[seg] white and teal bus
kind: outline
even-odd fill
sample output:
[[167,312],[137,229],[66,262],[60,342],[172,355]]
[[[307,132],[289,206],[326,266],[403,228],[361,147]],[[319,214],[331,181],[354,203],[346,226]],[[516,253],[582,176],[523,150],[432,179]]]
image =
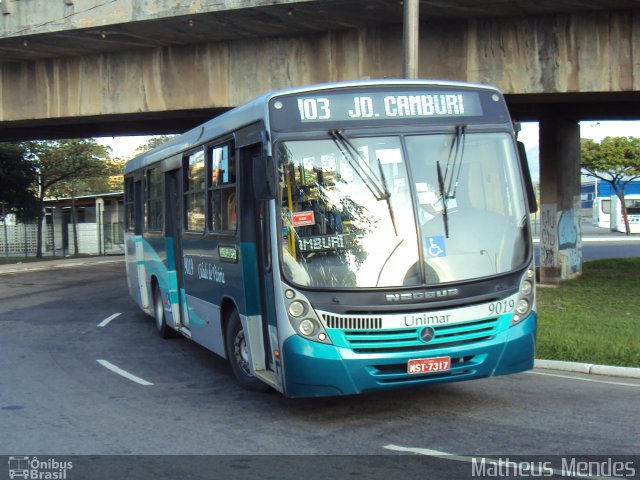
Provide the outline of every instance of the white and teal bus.
[[137,304],[152,317],[162,338],[177,332],[227,359],[240,385],[253,390],[273,388],[290,397],[333,396],[480,378],[525,371],[533,366],[537,317],[535,303],[534,268],[529,213],[537,209],[528,171],[502,94],[494,88],[475,84],[427,81],[382,80],[318,85],[268,93],[224,114],[130,161],[125,168],[126,248],[129,289]]
[[[622,203],[615,193],[610,197],[596,197],[593,201],[593,225],[600,228],[605,228],[622,233],[626,233],[625,219],[622,210]],[[626,213],[629,223],[630,233],[640,233],[640,194],[626,194],[625,199]]]

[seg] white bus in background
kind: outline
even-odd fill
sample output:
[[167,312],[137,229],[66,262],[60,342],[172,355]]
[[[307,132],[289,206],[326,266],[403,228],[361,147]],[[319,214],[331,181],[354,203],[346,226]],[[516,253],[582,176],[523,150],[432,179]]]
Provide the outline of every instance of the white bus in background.
[[[624,219],[622,212],[622,205],[620,199],[615,195],[608,197],[597,197],[593,203],[593,222],[594,226],[624,233],[626,232]],[[629,194],[625,196],[625,201],[629,223],[631,233],[640,233],[640,194]]]

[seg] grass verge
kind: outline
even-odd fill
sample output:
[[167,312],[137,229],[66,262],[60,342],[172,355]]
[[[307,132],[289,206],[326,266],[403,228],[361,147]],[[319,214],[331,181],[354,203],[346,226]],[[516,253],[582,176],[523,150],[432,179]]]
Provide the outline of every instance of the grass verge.
[[538,288],[538,311],[539,315],[538,332],[537,358],[571,361],[621,366],[640,367],[640,258],[624,258],[593,261],[584,263],[582,276],[576,279],[562,282],[558,288]]

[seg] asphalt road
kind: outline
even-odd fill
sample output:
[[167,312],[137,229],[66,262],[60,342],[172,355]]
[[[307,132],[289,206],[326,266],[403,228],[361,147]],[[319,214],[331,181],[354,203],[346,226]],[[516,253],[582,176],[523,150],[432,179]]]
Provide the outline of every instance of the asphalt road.
[[609,242],[604,242],[584,243],[582,246],[583,261],[587,261],[610,258],[635,257],[640,256],[640,238],[638,241],[613,244]]
[[[139,461],[148,466],[141,477],[132,475],[127,457],[93,457],[91,476],[66,478],[100,478],[98,465],[122,470],[130,478],[179,478],[162,472],[226,472],[214,478],[252,478],[249,473],[270,471],[269,477],[287,478],[304,470],[309,478],[351,478],[354,467],[362,478],[391,477],[401,465],[408,478],[470,478],[472,457],[535,459],[541,456],[634,455],[635,474],[640,476],[640,411],[640,380],[538,371],[477,381],[342,398],[289,400],[276,393],[258,394],[238,388],[225,361],[183,338],[162,340],[156,333],[151,318],[140,312],[128,295],[123,262],[108,264],[0,276],[0,455],[164,455]],[[142,384],[112,372],[103,360],[150,384]],[[232,457],[186,457],[183,466],[175,455],[239,455]],[[256,455],[311,455],[315,457],[252,457]],[[126,478],[109,472],[109,478]],[[0,479],[6,472],[0,463]],[[459,456],[439,456],[438,452]]]
[[[629,257],[636,257],[640,256],[640,238],[636,241],[615,243],[611,242],[595,242],[583,243],[582,248],[582,258],[583,262],[603,259],[607,259]],[[537,242],[534,246],[534,254],[536,265],[539,265],[539,245]]]

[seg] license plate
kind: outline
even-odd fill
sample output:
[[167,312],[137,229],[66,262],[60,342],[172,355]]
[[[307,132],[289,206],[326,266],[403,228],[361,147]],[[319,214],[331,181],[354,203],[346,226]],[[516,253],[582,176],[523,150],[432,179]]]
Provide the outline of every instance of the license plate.
[[450,357],[436,357],[438,358],[414,359],[408,361],[407,370],[407,374],[414,374],[438,372],[448,371],[451,365],[451,361]]

